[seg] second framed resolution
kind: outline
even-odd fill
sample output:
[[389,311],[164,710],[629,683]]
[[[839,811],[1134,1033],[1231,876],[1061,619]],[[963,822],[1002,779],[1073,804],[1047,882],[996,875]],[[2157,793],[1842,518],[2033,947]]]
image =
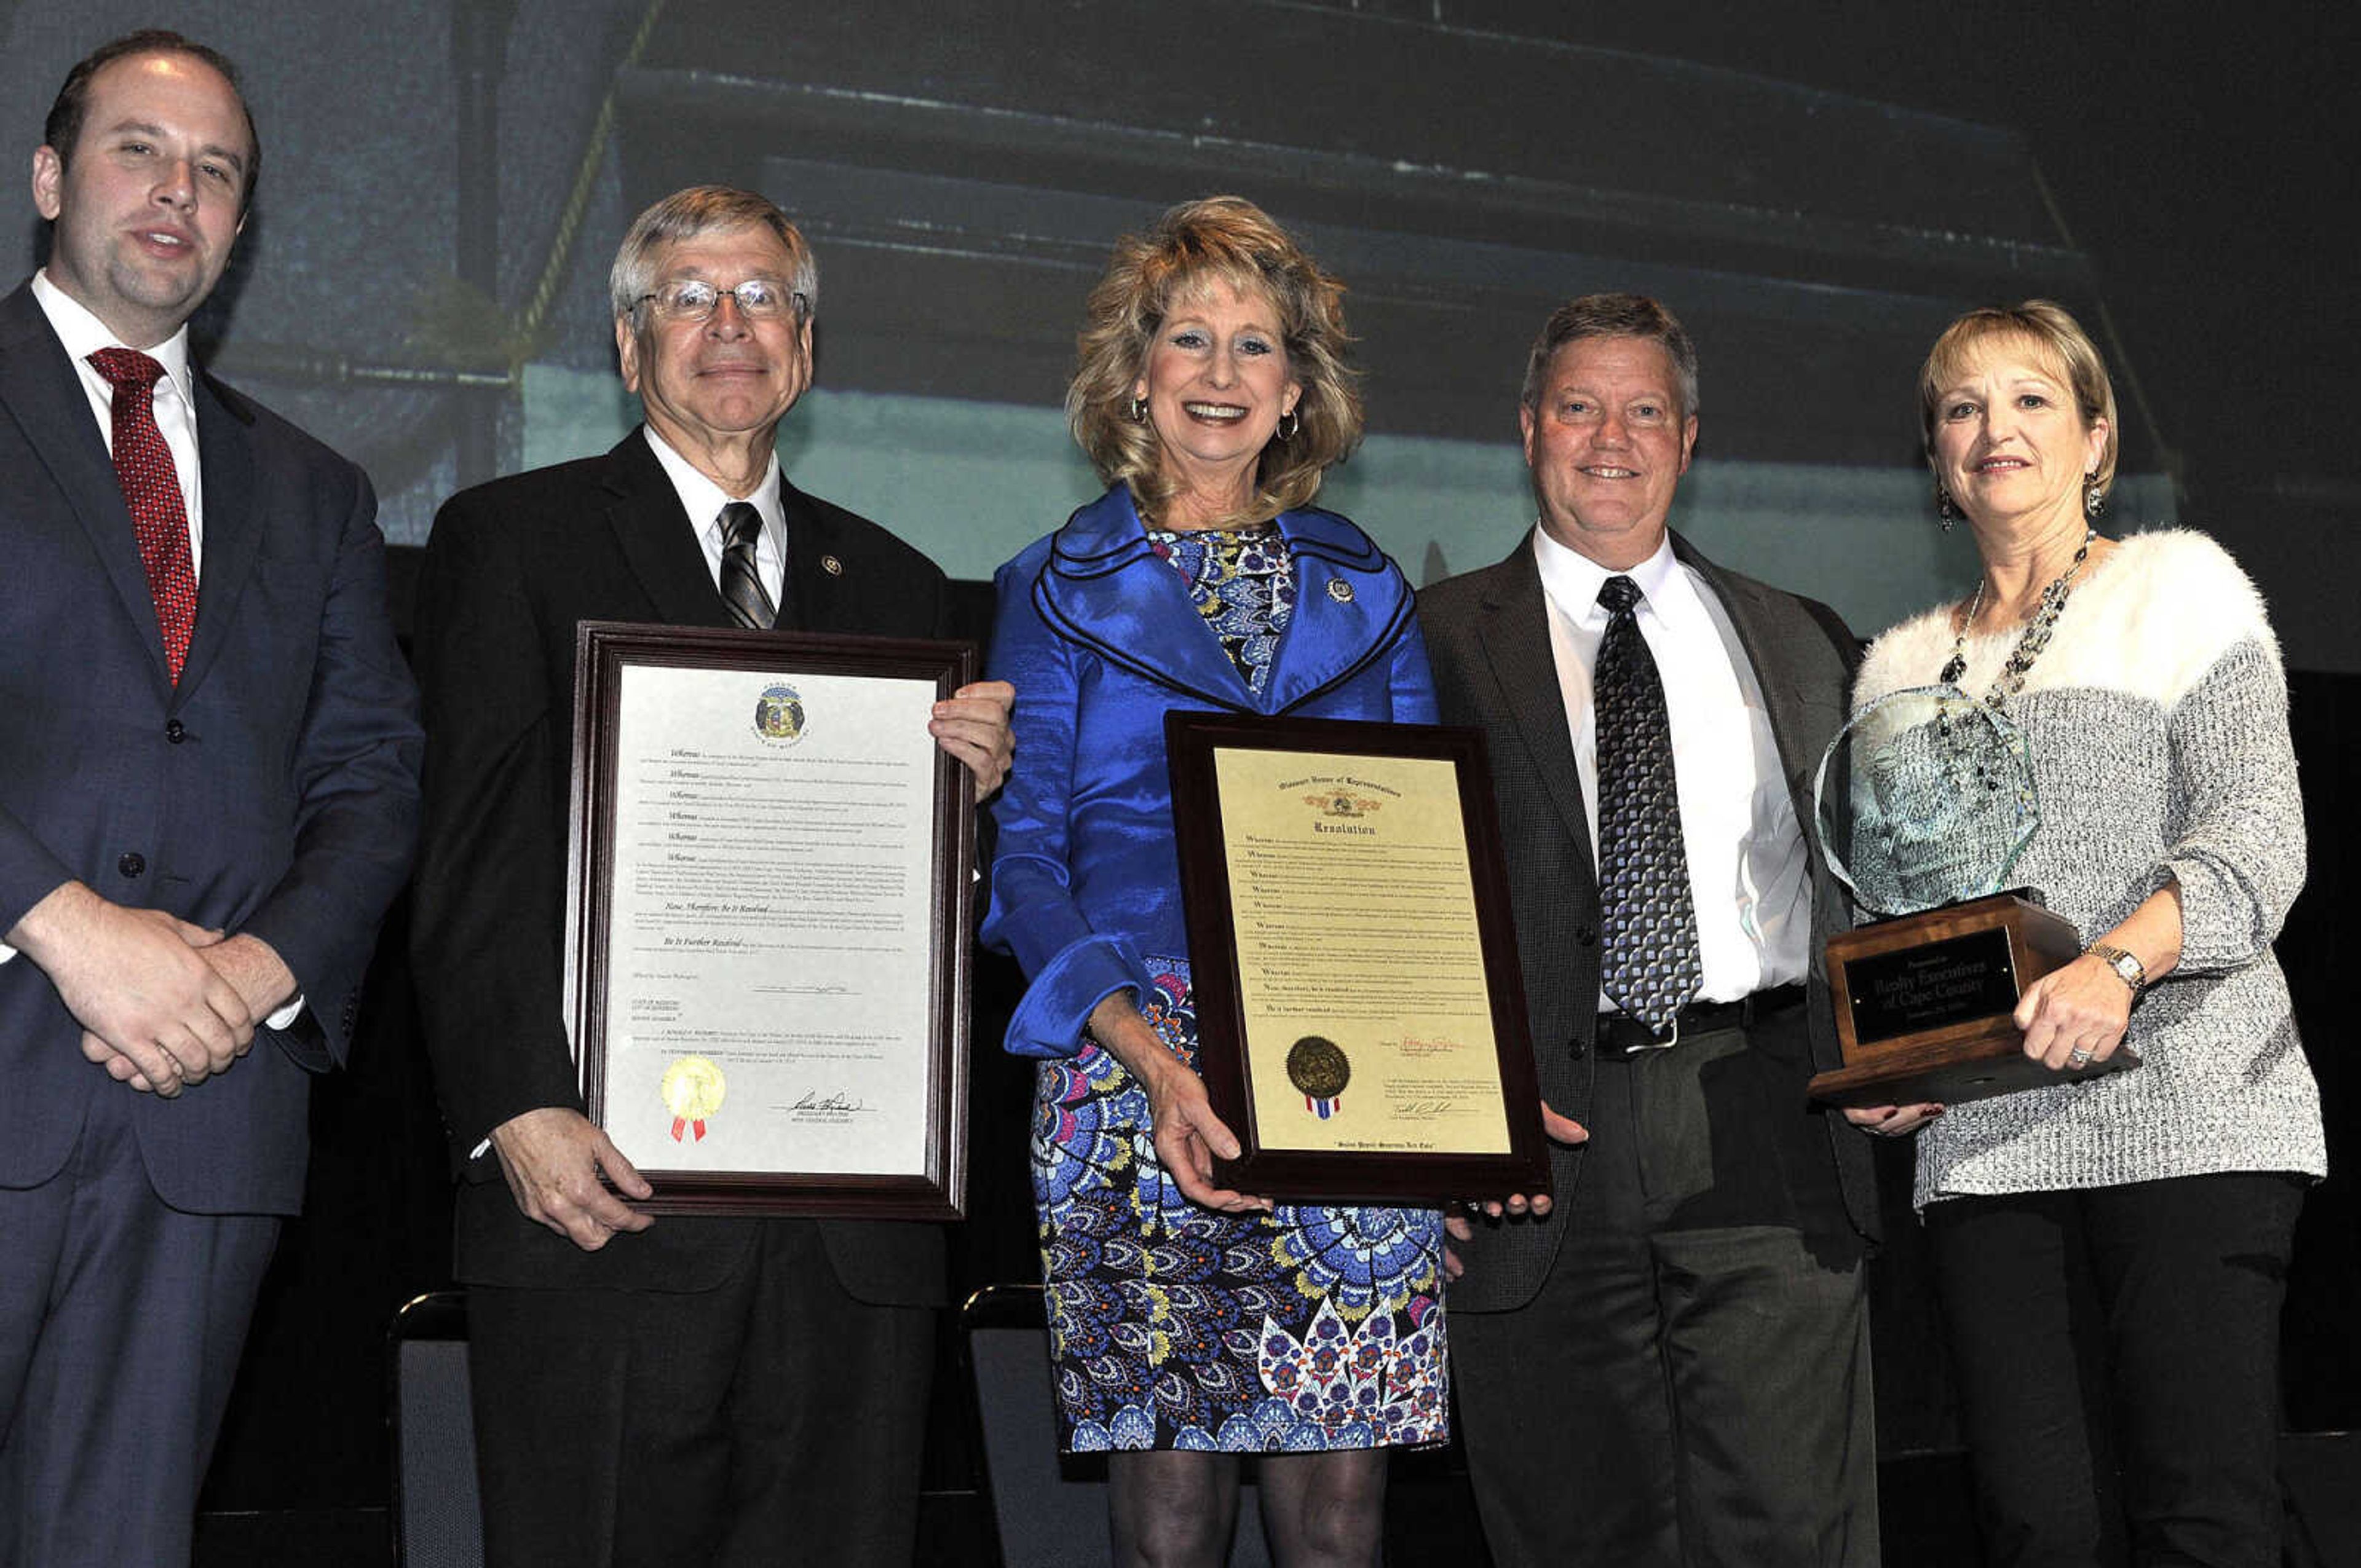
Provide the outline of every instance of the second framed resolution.
[[1219,1163],[1219,1180],[1235,1189],[1280,1199],[1428,1203],[1546,1192],[1548,1167],[1491,787],[1479,734],[1470,729],[1177,712],[1165,720],[1204,1078],[1213,1106],[1245,1145],[1240,1160]]
[[578,630],[566,984],[567,1011],[588,1113],[656,1190],[651,1211],[954,1219],[963,1209],[972,810],[966,769],[939,751],[927,728],[933,704],[972,678],[970,644],[588,622]]

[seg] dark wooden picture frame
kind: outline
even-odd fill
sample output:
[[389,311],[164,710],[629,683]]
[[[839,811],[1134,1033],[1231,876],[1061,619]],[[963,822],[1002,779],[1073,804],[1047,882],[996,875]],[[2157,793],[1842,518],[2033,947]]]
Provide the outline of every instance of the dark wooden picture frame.
[[[604,1127],[608,1046],[609,939],[611,916],[618,724],[623,671],[635,664],[743,674],[829,675],[932,681],[939,701],[974,678],[976,649],[965,641],[871,638],[589,621],[577,629],[566,959],[566,1014],[588,1118]],[[923,1174],[639,1168],[656,1195],[633,1206],[653,1212],[930,1220],[960,1220],[965,1208],[975,818],[967,768],[937,749],[932,778],[931,915],[928,966],[928,1017],[926,1168]]]
[[[1199,1063],[1213,1107],[1242,1142],[1240,1158],[1216,1162],[1217,1179],[1232,1189],[1278,1199],[1433,1205],[1549,1191],[1549,1163],[1494,795],[1483,736],[1474,729],[1177,711],[1166,716],[1166,735],[1199,1036]],[[1246,1037],[1216,753],[1228,749],[1448,762],[1455,771],[1510,1146],[1508,1153],[1316,1151],[1264,1147],[1254,1110],[1255,1049]]]

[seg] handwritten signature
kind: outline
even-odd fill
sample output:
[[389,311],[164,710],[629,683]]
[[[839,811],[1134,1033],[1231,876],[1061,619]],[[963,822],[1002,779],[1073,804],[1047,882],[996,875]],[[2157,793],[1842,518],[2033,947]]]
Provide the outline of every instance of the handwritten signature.
[[841,1091],[830,1091],[824,1094],[815,1091],[807,1091],[789,1108],[795,1112],[812,1111],[835,1113],[866,1113],[870,1108],[857,1097]]

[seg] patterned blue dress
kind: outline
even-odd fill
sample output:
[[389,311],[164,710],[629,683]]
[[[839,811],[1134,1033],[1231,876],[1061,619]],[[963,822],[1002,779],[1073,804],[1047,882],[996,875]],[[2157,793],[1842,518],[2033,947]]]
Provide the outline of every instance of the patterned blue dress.
[[[1147,1093],[1112,1054],[1088,1044],[1073,1058],[1044,1059],[1038,1069],[1031,1158],[1047,1287],[1061,1439],[1068,1451],[1166,1449],[1240,1452],[1301,1452],[1441,1442],[1448,1434],[1440,1216],[1429,1211],[1282,1205],[1268,1215],[1224,1215],[1189,1202],[1170,1181],[1151,1146]],[[1253,690],[1259,692],[1293,609],[1294,575],[1286,544],[1275,529],[1185,533],[1149,530],[1149,545],[1184,576],[1197,609]],[[1146,955],[1155,984],[1141,1011],[1167,1045],[1194,1068],[1197,1036],[1186,957]]]

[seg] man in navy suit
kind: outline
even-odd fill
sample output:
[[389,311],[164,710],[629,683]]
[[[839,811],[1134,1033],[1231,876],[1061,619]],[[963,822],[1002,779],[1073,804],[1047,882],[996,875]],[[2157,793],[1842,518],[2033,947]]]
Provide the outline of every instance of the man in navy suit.
[[0,1565],[186,1562],[195,1499],[280,1218],[300,1206],[309,1077],[342,1059],[379,917],[405,878],[415,838],[420,740],[414,694],[388,620],[373,494],[359,469],[191,365],[185,323],[220,278],[252,198],[260,149],[228,61],[173,33],[140,33],[102,48],[68,75],[32,163],[37,208],[54,225],[47,267],[0,303]]
[[[788,1561],[897,1568],[910,1560],[934,1330],[946,1274],[940,1228],[917,1223],[650,1216],[622,1201],[651,1189],[584,1111],[563,1016],[562,983],[577,625],[586,619],[914,637],[943,633],[948,585],[932,562],[878,526],[798,489],[780,472],[775,431],[811,379],[818,266],[798,230],[758,193],[694,186],[650,206],[624,237],[609,281],[620,370],[646,421],[609,453],[497,480],[453,497],[436,519],[422,582],[417,644],[432,749],[412,933],[422,1020],[463,1182],[456,1207],[456,1272],[469,1286],[470,1365],[488,1558],[492,1563],[752,1564]],[[986,795],[1007,772],[1011,687],[986,681],[938,704],[928,728]]]

